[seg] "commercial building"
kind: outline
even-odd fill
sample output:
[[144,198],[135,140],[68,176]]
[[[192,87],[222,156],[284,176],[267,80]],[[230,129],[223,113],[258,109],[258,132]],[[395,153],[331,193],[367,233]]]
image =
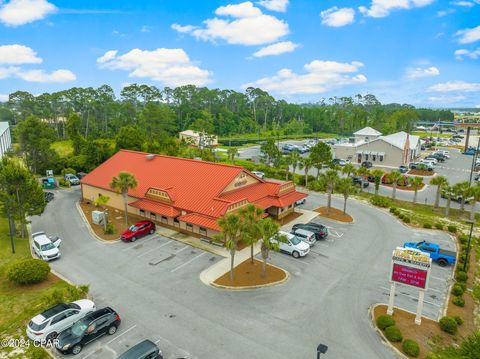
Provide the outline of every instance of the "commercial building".
[[421,150],[421,146],[419,136],[411,135],[403,131],[384,136],[376,130],[370,127],[366,127],[354,133],[354,140],[348,143],[333,145],[334,157],[340,159],[347,159],[354,163],[360,164],[364,161],[370,161],[374,166],[397,167],[401,165],[405,165],[419,157]]
[[11,148],[12,141],[11,140],[11,136],[9,124],[8,122],[0,122],[0,158],[4,156]]
[[92,202],[100,195],[106,195],[110,197],[108,205],[119,210],[125,209],[122,195],[113,191],[109,185],[113,177],[122,172],[128,172],[135,176],[138,186],[128,192],[128,212],[183,231],[207,237],[211,237],[220,231],[217,220],[226,213],[234,211],[251,203],[263,209],[266,215],[280,220],[294,211],[295,202],[307,196],[303,193],[297,192],[294,183],[290,181],[285,182],[265,180],[261,179],[242,167],[238,166],[124,150],[121,150],[82,179],[81,186],[83,199]]
[[218,145],[218,140],[217,136],[205,133],[206,132],[198,132],[190,130],[186,130],[179,133],[179,138],[190,144],[201,148],[206,147],[210,147]]

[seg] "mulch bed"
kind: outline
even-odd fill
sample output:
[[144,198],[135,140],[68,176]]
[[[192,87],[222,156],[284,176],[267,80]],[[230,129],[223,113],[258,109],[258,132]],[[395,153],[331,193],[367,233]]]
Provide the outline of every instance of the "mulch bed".
[[342,211],[335,208],[331,207],[329,211],[328,211],[327,207],[321,207],[316,209],[313,211],[317,212],[323,217],[339,221],[347,223],[349,223],[353,222],[353,218],[348,214]]
[[432,171],[427,171],[415,169],[411,169],[406,173],[409,175],[426,176],[433,176],[434,174],[434,172]]
[[276,267],[267,264],[266,274],[265,278],[261,276],[262,266],[262,262],[254,258],[254,262],[252,265],[250,257],[248,259],[238,265],[234,269],[234,282],[230,281],[230,270],[213,282],[216,284],[225,286],[238,287],[263,285],[280,281],[286,278],[286,272]]
[[[397,189],[399,190],[414,191],[414,188],[410,186],[403,186],[397,185]],[[388,187],[393,188],[393,185],[391,184],[381,184],[384,186]],[[424,188],[425,184],[421,184],[423,185],[419,186],[417,190],[419,191]]]

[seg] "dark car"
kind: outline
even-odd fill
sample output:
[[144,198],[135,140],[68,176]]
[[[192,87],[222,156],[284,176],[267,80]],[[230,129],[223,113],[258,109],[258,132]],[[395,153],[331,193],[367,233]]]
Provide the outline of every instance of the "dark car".
[[361,166],[366,168],[370,168],[374,165],[371,164],[373,163],[369,161],[365,161],[361,163]]
[[368,187],[369,186],[369,182],[364,177],[360,176],[353,176],[352,178],[352,182],[354,185],[358,185],[363,187],[364,188]]
[[54,198],[54,193],[50,192],[44,192],[45,203],[46,201],[47,203],[53,200]]
[[120,239],[127,242],[135,242],[139,238],[149,234],[153,234],[155,232],[156,228],[155,224],[149,220],[145,220],[136,223],[130,227],[122,233]]
[[149,340],[145,340],[132,347],[128,350],[116,358],[119,359],[164,359],[161,351],[156,344]]
[[71,353],[75,355],[79,354],[85,345],[93,341],[106,334],[112,335],[115,334],[121,322],[120,316],[110,307],[107,307],[88,314],[83,318],[76,322],[72,326],[61,333],[57,336],[58,341],[56,345],[57,350],[64,354],[68,354]]
[[399,171],[400,173],[404,173],[408,172],[408,167],[404,165],[400,165],[402,166],[399,166]]
[[309,231],[314,233],[315,235],[316,240],[325,239],[328,235],[328,229],[324,226],[323,225],[310,222],[305,224],[298,223],[294,225],[293,224],[292,231],[296,231],[297,229],[301,229]]
[[371,183],[374,183],[375,181],[375,176],[371,175],[368,175],[367,177],[367,181]]
[[337,165],[341,164],[340,163],[340,159],[333,159],[332,162],[332,164]]
[[76,174],[77,178],[81,180],[83,178],[88,174],[84,172],[80,172]]

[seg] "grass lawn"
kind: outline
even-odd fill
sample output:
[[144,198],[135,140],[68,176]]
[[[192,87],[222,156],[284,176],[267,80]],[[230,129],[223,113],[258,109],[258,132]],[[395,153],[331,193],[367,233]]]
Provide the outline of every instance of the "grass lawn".
[[69,140],[66,140],[62,141],[57,141],[51,144],[51,148],[54,149],[61,158],[65,158],[71,156],[73,153],[73,146],[71,141]]
[[452,136],[454,134],[452,133],[441,133],[434,132],[430,133],[429,131],[423,132],[425,131],[421,131],[417,132],[413,132],[412,134],[418,136],[422,138],[427,137],[434,137],[432,138],[441,137],[445,137],[447,138]]
[[[5,218],[0,217],[0,338],[22,338],[26,339],[25,331],[26,325],[31,318],[48,307],[47,306],[45,296],[51,294],[55,289],[64,290],[72,286],[50,273],[44,282],[33,285],[25,286],[21,286],[13,284],[7,280],[6,275],[9,265],[17,260],[22,259],[31,258],[28,240],[23,240],[15,237],[15,247],[16,253],[12,255],[10,240],[8,234],[8,225]],[[14,350],[16,354],[7,358],[47,358],[49,357],[43,349],[34,348],[33,345],[23,351]],[[0,358],[2,354],[11,352],[16,348],[0,348]]]

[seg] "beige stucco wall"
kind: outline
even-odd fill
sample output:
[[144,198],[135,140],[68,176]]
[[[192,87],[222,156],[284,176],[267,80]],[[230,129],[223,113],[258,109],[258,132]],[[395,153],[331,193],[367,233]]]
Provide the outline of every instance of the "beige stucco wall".
[[382,166],[398,167],[403,164],[403,150],[400,149],[382,140],[378,140],[357,146],[344,146],[338,145],[334,146],[335,158],[342,159],[349,159],[353,163],[360,163],[366,160],[363,154],[361,160],[362,161],[358,162],[357,151],[363,151],[384,152],[385,154],[383,161],[379,161],[379,156],[377,156],[375,162],[370,155],[368,159],[373,165]]
[[[230,191],[239,189],[252,184],[260,182],[260,181],[246,172],[242,171],[228,186],[226,186],[222,193],[226,193]],[[241,182],[243,183],[239,186],[234,185]]]
[[[99,194],[110,197],[110,198],[107,204],[110,208],[111,207],[118,209],[122,211],[124,210],[124,200],[122,195],[118,193],[111,191],[106,190],[91,186],[90,185],[82,184],[82,194],[84,200],[88,200],[94,202],[98,198]],[[128,213],[139,214],[138,209],[130,206],[128,206]],[[128,203],[135,202],[138,198],[128,197]]]

